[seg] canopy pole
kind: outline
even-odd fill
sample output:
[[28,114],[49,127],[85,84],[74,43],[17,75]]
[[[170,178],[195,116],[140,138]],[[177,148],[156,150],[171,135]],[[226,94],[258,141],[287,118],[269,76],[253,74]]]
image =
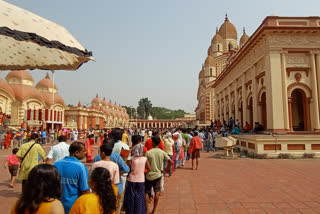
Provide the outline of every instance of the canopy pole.
[[[52,114],[51,123],[52,121],[51,128],[51,133],[54,129],[54,82],[55,78],[54,77],[54,72],[55,74],[54,70],[51,70],[52,74],[52,83],[53,81],[52,90]],[[53,133],[54,135],[54,132]]]

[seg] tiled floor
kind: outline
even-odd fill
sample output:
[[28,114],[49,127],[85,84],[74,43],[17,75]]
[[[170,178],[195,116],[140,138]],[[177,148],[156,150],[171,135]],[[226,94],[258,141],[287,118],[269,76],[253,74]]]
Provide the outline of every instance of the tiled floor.
[[251,159],[238,159],[232,160],[212,158],[213,153],[202,153],[199,170],[191,170],[190,163],[187,163],[185,168],[177,169],[172,178],[166,178],[165,183],[165,195],[161,197],[158,213],[162,213],[166,214],[173,213],[234,213],[234,214],[243,213],[320,213],[320,160],[285,160],[271,159],[267,160]]
[[[320,159],[290,160],[284,160],[272,159],[268,160],[250,159],[236,159],[232,160],[211,158],[215,153],[201,153],[200,167],[197,171],[191,169],[189,161],[183,168],[176,170],[172,177],[165,179],[165,193],[161,197],[157,213],[170,214],[212,213],[227,214],[232,213],[236,214],[245,213],[269,213],[273,214],[282,213],[320,213]],[[10,189],[7,184],[9,178],[9,174],[2,166],[6,156],[11,152],[0,150],[0,213],[10,213],[10,209],[20,193],[21,186],[19,183],[15,189]],[[47,152],[50,146],[45,146]]]

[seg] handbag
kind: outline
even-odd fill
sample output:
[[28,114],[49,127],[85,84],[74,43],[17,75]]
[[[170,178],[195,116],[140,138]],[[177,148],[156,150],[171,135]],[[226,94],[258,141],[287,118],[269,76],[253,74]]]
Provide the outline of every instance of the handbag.
[[36,143],[33,144],[31,146],[27,151],[24,156],[21,160],[20,165],[20,169],[25,158],[29,152]]

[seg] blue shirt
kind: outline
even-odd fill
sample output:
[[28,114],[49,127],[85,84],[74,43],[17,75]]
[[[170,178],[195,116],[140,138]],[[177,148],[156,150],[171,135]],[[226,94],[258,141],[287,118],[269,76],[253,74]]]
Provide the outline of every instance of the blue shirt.
[[65,213],[68,214],[73,204],[80,195],[82,191],[85,191],[89,189],[88,184],[88,171],[85,165],[78,160],[74,157],[70,157],[68,156],[54,163],[54,166],[56,166],[61,177],[61,182],[63,193],[61,197],[61,201],[64,207]]
[[[127,173],[131,170],[130,169],[126,164],[122,158],[119,153],[112,153],[110,157],[110,160],[115,163],[119,166],[119,171],[122,172]],[[121,183],[117,184],[118,190],[118,195],[122,193],[123,189],[123,183],[120,175],[120,182]],[[94,157],[94,162],[100,161],[101,159],[100,155],[98,155]]]
[[46,132],[44,130],[42,133],[41,131],[42,137],[42,138],[46,138]]

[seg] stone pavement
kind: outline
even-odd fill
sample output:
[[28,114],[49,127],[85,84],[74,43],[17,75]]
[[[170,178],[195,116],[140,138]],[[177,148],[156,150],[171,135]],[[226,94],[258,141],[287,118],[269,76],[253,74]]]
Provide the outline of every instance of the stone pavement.
[[227,214],[232,213],[236,214],[245,213],[268,213],[272,214],[283,213],[320,213],[320,159],[308,160],[286,160],[274,159],[264,160],[244,158],[232,160],[212,158],[213,153],[201,153],[201,159],[198,171],[192,170],[189,162],[183,168],[177,169],[173,176],[165,179],[165,193],[160,200],[159,213],[167,214],[176,213],[184,214],[199,213],[204,214],[208,213]]
[[[191,169],[189,162],[182,168],[176,170],[172,177],[165,179],[165,190],[164,195],[160,197],[160,202],[157,213],[170,214],[182,214],[197,213],[201,214],[212,213],[228,214],[232,213],[236,214],[241,213],[269,213],[273,214],[282,213],[320,213],[320,159],[304,160],[280,160],[276,159],[264,160],[244,158],[235,159],[233,160],[212,158],[215,153],[201,153],[200,168],[196,171]],[[0,150],[0,213],[3,214],[9,213],[12,206],[19,196],[22,184],[18,184],[14,190],[8,187],[9,178],[9,173],[3,168],[3,164],[7,155],[10,154],[11,150]],[[51,146],[45,144],[44,148],[47,153]],[[97,153],[97,147],[94,152]]]

